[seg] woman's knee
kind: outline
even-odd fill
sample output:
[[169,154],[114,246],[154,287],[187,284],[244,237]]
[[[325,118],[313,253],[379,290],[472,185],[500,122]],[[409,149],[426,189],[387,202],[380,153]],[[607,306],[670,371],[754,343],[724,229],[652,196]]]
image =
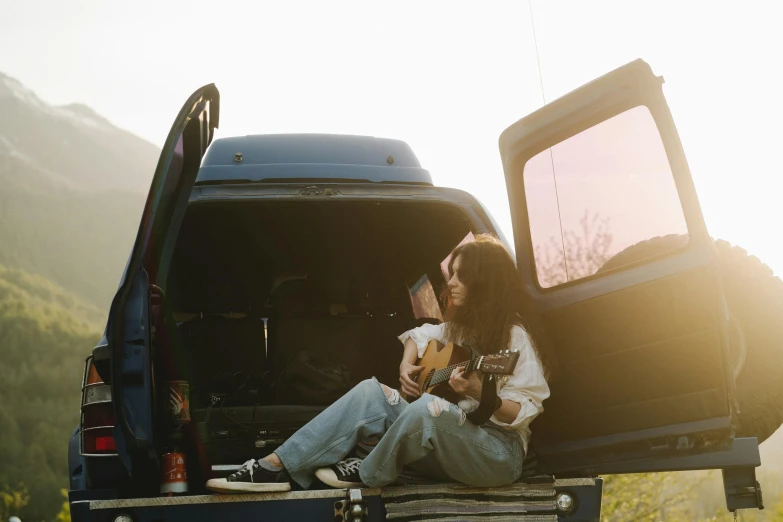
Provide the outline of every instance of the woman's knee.
[[355,391],[365,397],[372,397],[376,395],[377,391],[381,391],[387,402],[391,405],[399,404],[400,398],[399,392],[386,385],[383,384],[371,377],[370,379],[366,379],[357,384],[352,391]]
[[425,422],[442,423],[440,422],[455,423],[461,426],[465,420],[465,412],[455,405],[440,397],[428,394],[424,394],[419,399],[414,402],[402,414],[412,419],[419,419]]
[[369,378],[362,381],[355,385],[353,389],[364,390],[365,391],[378,386],[376,379]]
[[398,404],[401,398],[398,390],[393,389],[390,387],[379,382],[378,383],[386,399],[387,403],[393,406]]

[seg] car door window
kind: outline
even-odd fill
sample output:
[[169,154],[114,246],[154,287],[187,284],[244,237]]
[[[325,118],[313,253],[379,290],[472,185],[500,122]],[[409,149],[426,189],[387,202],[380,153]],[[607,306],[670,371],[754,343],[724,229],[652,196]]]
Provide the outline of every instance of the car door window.
[[[668,159],[654,119],[646,106],[637,106],[585,130],[533,156],[524,166],[524,188],[538,283],[543,288],[549,288],[658,256],[687,244],[687,227]],[[667,241],[649,241],[645,247],[633,247],[643,241],[667,235],[673,236]]]

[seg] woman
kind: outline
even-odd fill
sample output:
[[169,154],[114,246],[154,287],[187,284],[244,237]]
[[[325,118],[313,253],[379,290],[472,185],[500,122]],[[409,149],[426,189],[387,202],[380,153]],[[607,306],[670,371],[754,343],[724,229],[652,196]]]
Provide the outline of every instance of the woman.
[[[262,459],[249,461],[237,472],[225,479],[209,479],[206,487],[219,492],[256,492],[289,491],[291,479],[307,489],[316,477],[332,487],[379,487],[392,483],[406,466],[441,480],[454,480],[476,486],[490,487],[512,483],[520,477],[530,435],[529,424],[543,410],[542,403],[549,395],[543,364],[549,366],[548,352],[534,346],[529,335],[534,317],[525,304],[523,287],[512,258],[498,239],[488,235],[479,235],[474,242],[461,245],[453,251],[449,267],[450,278],[445,293],[447,306],[446,323],[415,328],[399,336],[405,347],[400,369],[401,389],[406,395],[419,398],[410,403],[401,398],[399,392],[373,379],[363,381],[298,431],[273,453]],[[426,393],[419,397],[418,387],[412,379],[422,368],[414,365],[432,339],[445,343],[452,341],[482,353],[492,353],[505,349],[519,350],[520,357],[512,375],[497,381],[499,399],[489,421],[477,427],[465,415],[478,408],[483,382],[474,372],[466,376],[460,367],[452,372],[448,385],[463,398],[455,405]],[[378,436],[379,441],[365,459],[345,459],[359,441]]]

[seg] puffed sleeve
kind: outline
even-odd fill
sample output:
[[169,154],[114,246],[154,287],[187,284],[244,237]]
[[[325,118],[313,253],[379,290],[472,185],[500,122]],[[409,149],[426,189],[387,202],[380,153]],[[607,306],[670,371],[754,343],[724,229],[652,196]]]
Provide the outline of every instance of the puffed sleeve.
[[519,403],[521,406],[516,418],[510,423],[502,422],[492,415],[491,420],[498,425],[518,429],[527,427],[537,415],[543,412],[543,401],[550,396],[550,391],[544,375],[543,369],[527,332],[519,326],[513,326],[509,348],[513,350],[519,350],[520,356],[513,373],[505,383],[501,378],[499,385],[498,397]]
[[447,345],[445,338],[445,322],[437,325],[429,324],[425,324],[419,327],[409,330],[398,336],[398,338],[404,345],[409,338],[415,342],[418,349],[418,358],[422,357],[430,340],[436,340]]

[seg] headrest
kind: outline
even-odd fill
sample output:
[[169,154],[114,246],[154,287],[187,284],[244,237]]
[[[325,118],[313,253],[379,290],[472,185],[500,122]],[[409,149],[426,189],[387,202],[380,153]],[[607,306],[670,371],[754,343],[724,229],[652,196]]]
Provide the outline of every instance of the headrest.
[[270,299],[270,304],[275,310],[276,314],[295,317],[317,315],[315,316],[329,315],[329,301],[325,294],[321,291],[308,279],[290,279],[279,284],[272,293]]

